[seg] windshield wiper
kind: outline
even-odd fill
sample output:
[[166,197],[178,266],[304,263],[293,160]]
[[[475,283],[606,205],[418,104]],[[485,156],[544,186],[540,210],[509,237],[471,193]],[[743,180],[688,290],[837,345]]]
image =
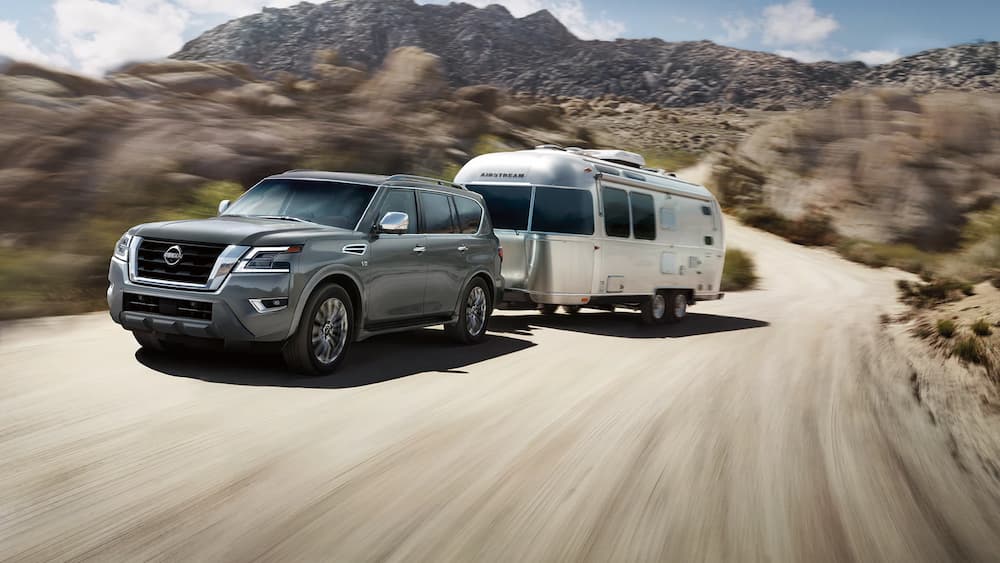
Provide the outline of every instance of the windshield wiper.
[[253,215],[248,217],[280,220],[292,221],[299,222],[316,224],[311,221],[305,220],[297,217],[284,215]]

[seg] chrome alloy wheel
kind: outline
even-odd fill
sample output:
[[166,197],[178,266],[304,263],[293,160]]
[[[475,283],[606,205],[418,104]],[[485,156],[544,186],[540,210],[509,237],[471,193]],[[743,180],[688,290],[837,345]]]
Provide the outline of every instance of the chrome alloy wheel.
[[654,318],[658,320],[663,319],[666,312],[666,300],[662,294],[657,293],[652,298],[652,314]]
[[344,349],[347,341],[349,329],[349,321],[347,309],[342,301],[334,296],[321,303],[313,320],[311,338],[311,348],[314,356],[321,364],[330,364],[340,356]]
[[686,295],[682,293],[676,293],[673,299],[674,317],[677,319],[683,318],[686,314],[686,310],[688,303]]
[[484,290],[478,285],[474,285],[469,293],[466,305],[466,328],[470,336],[478,336],[485,327],[487,314],[487,298]]

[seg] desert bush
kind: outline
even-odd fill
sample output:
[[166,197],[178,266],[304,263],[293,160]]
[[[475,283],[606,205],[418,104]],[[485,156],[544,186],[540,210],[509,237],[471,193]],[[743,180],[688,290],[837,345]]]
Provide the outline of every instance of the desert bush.
[[980,341],[971,337],[967,337],[958,340],[955,344],[952,352],[961,359],[969,363],[982,364],[986,364],[986,353],[984,348]]
[[788,219],[772,208],[765,206],[751,206],[737,211],[737,216],[743,224],[783,236],[787,231]]
[[796,219],[789,219],[776,210],[767,206],[759,205],[753,205],[737,211],[737,216],[744,224],[779,235],[797,244],[809,246],[820,246],[833,244],[837,242],[838,236],[830,216],[818,211],[811,211]]
[[964,295],[969,295],[973,293],[972,286],[966,282],[950,279],[933,279],[929,282],[909,282],[905,280],[897,280],[897,287],[902,301],[913,306],[923,308],[959,300]]
[[787,224],[788,231],[785,236],[794,243],[809,246],[824,246],[834,244],[838,238],[836,230],[833,225],[832,218],[824,213],[816,211],[810,211],[798,219],[792,221]]
[[953,320],[947,319],[941,319],[936,322],[937,330],[939,335],[945,338],[950,338],[955,335],[956,330],[956,326]]
[[984,318],[980,318],[974,322],[971,326],[973,333],[978,336],[988,336],[992,334],[992,330],[988,322]]
[[855,239],[840,239],[836,246],[837,251],[843,256],[849,260],[877,268],[888,266],[915,273],[922,276],[927,276],[927,281],[933,280],[933,273],[937,268],[941,256],[921,250],[910,244],[893,244],[877,243]]
[[754,288],[758,280],[755,264],[750,254],[740,249],[731,248],[726,251],[725,261],[720,290],[725,291],[736,291]]

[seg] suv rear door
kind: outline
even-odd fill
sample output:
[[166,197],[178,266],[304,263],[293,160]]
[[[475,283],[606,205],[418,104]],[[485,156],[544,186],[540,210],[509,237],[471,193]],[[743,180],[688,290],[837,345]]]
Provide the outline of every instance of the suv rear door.
[[415,190],[402,188],[391,188],[381,200],[376,218],[378,222],[387,212],[403,212],[409,215],[409,231],[404,234],[381,234],[371,242],[369,264],[365,269],[367,293],[367,325],[406,320],[424,315],[423,303],[427,277],[426,237],[419,232],[419,216]]
[[454,311],[469,269],[466,259],[468,246],[465,242],[466,235],[460,233],[451,195],[427,190],[419,190],[418,196],[422,226],[422,233],[426,236],[428,272],[424,301],[424,314],[428,316],[450,314]]

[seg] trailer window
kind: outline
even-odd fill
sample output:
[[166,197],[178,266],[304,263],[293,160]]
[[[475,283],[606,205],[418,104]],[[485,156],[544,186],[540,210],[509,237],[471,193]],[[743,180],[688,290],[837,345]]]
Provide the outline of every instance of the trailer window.
[[632,225],[634,237],[641,240],[656,240],[656,223],[654,203],[651,195],[634,192],[630,192],[630,197],[632,217]]
[[468,189],[480,194],[484,199],[495,229],[527,230],[531,195],[531,186],[510,186],[496,185],[484,186],[468,185]]
[[587,190],[537,187],[535,193],[531,230],[542,232],[592,235],[594,231],[594,215],[592,195]]
[[604,205],[605,227],[607,236],[627,238],[630,236],[630,226],[629,203],[628,194],[623,190],[611,188],[602,188],[602,196]]

